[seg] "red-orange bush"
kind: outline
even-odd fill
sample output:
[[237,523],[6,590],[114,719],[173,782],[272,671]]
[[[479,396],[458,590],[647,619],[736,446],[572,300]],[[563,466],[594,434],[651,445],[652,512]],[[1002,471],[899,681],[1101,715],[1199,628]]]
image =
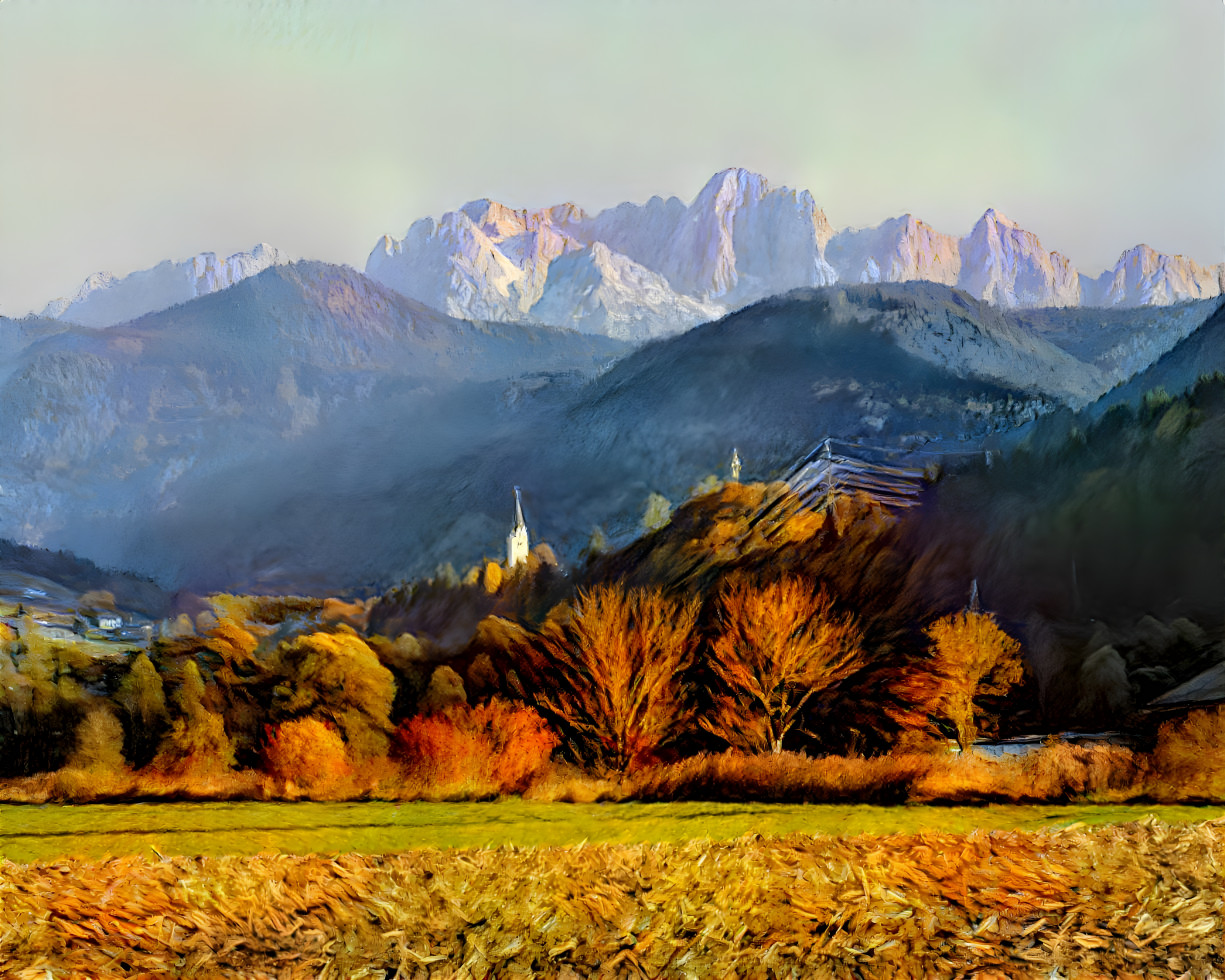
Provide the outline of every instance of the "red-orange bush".
[[546,764],[559,739],[535,710],[494,697],[488,702],[477,706],[455,705],[441,712],[409,718],[398,727],[393,740],[394,749],[413,772],[436,787],[453,786],[467,782],[491,786],[501,792],[521,792]]
[[327,790],[350,775],[352,771],[345,743],[333,725],[314,718],[308,717],[282,723],[274,727],[268,725],[265,730],[266,739],[262,754],[262,769],[275,778],[291,781],[305,789]]

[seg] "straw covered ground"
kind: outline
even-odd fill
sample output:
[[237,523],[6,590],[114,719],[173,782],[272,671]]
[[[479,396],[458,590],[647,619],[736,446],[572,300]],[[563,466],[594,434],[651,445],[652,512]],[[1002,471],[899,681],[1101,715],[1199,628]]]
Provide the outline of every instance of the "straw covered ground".
[[728,842],[415,851],[379,856],[286,856],[58,861],[26,865],[0,862],[0,975],[22,978],[77,976],[318,977],[657,976],[670,977],[1051,977],[1170,978],[1220,978],[1225,971],[1225,819],[1175,826],[1149,818],[1136,823],[1059,831],[835,837],[745,837]]

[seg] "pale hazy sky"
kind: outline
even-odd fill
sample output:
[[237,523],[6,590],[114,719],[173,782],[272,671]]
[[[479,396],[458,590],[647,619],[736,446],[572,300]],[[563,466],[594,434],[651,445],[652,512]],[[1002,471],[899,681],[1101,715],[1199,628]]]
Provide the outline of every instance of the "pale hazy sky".
[[0,312],[16,316],[74,290],[91,271],[124,273],[206,250],[225,255],[266,240],[294,255],[362,266],[380,234],[402,235],[412,221],[487,195],[519,208],[573,201],[590,211],[659,193],[689,200],[715,171],[734,165],[757,170],[777,185],[809,188],[835,227],[871,225],[907,210],[949,233],[965,234],[986,207],[996,207],[1094,275],[1139,241],[1210,264],[1225,259],[1225,3],[1207,0],[479,0],[426,3],[380,0],[0,0]]

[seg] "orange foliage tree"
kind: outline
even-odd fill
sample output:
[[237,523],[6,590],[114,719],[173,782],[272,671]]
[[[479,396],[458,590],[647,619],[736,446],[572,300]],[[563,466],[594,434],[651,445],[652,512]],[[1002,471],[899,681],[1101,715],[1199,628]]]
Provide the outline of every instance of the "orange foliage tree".
[[713,713],[698,719],[702,727],[736,747],[782,753],[784,736],[798,722],[807,700],[858,670],[866,662],[859,632],[851,617],[834,614],[830,597],[824,590],[814,591],[809,581],[789,576],[760,587],[744,577],[734,577],[725,585],[718,598],[718,620],[720,631],[711,644],[709,665],[724,690],[716,693]]
[[520,792],[526,788],[532,777],[544,767],[559,740],[536,710],[495,697],[481,705],[456,704],[436,713],[415,716],[402,722],[394,735],[393,748],[411,770],[438,787],[471,781],[498,786],[499,791]]
[[261,754],[262,768],[272,777],[294,782],[308,788],[328,788],[352,773],[345,744],[333,724],[310,717],[305,717],[266,727],[266,740]]
[[1151,761],[1155,777],[1165,785],[1158,788],[1162,796],[1170,796],[1168,789],[1173,788],[1176,798],[1194,797],[1218,800],[1225,799],[1225,705],[1193,711],[1182,718],[1168,720],[1160,726]]
[[913,707],[911,711],[896,714],[898,721],[913,726],[932,718],[945,719],[954,727],[959,745],[965,751],[977,736],[974,701],[979,696],[1001,696],[1022,678],[1024,669],[1020,644],[998,627],[993,616],[987,613],[964,611],[938,619],[924,632],[930,642],[928,659],[901,678],[893,692]]
[[342,733],[355,760],[363,761],[386,756],[391,728],[389,720],[395,693],[395,679],[367,643],[346,626],[332,632],[317,632],[296,637],[278,647],[273,669],[285,677],[284,696],[274,707],[281,716],[298,716],[308,712],[334,721]]
[[587,747],[598,763],[622,772],[652,757],[659,747],[676,736],[693,716],[680,675],[693,661],[698,602],[667,599],[659,589],[622,591],[614,586],[600,586],[579,594],[567,614],[547,620],[533,640],[516,650],[537,705],[587,741]]

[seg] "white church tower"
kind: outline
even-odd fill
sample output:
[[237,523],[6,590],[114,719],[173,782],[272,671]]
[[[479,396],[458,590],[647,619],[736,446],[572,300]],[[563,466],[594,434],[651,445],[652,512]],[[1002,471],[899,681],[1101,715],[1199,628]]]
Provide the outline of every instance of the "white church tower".
[[515,518],[513,527],[507,538],[507,569],[512,569],[521,564],[526,563],[529,552],[528,534],[522,511],[520,491],[519,487],[515,485]]

